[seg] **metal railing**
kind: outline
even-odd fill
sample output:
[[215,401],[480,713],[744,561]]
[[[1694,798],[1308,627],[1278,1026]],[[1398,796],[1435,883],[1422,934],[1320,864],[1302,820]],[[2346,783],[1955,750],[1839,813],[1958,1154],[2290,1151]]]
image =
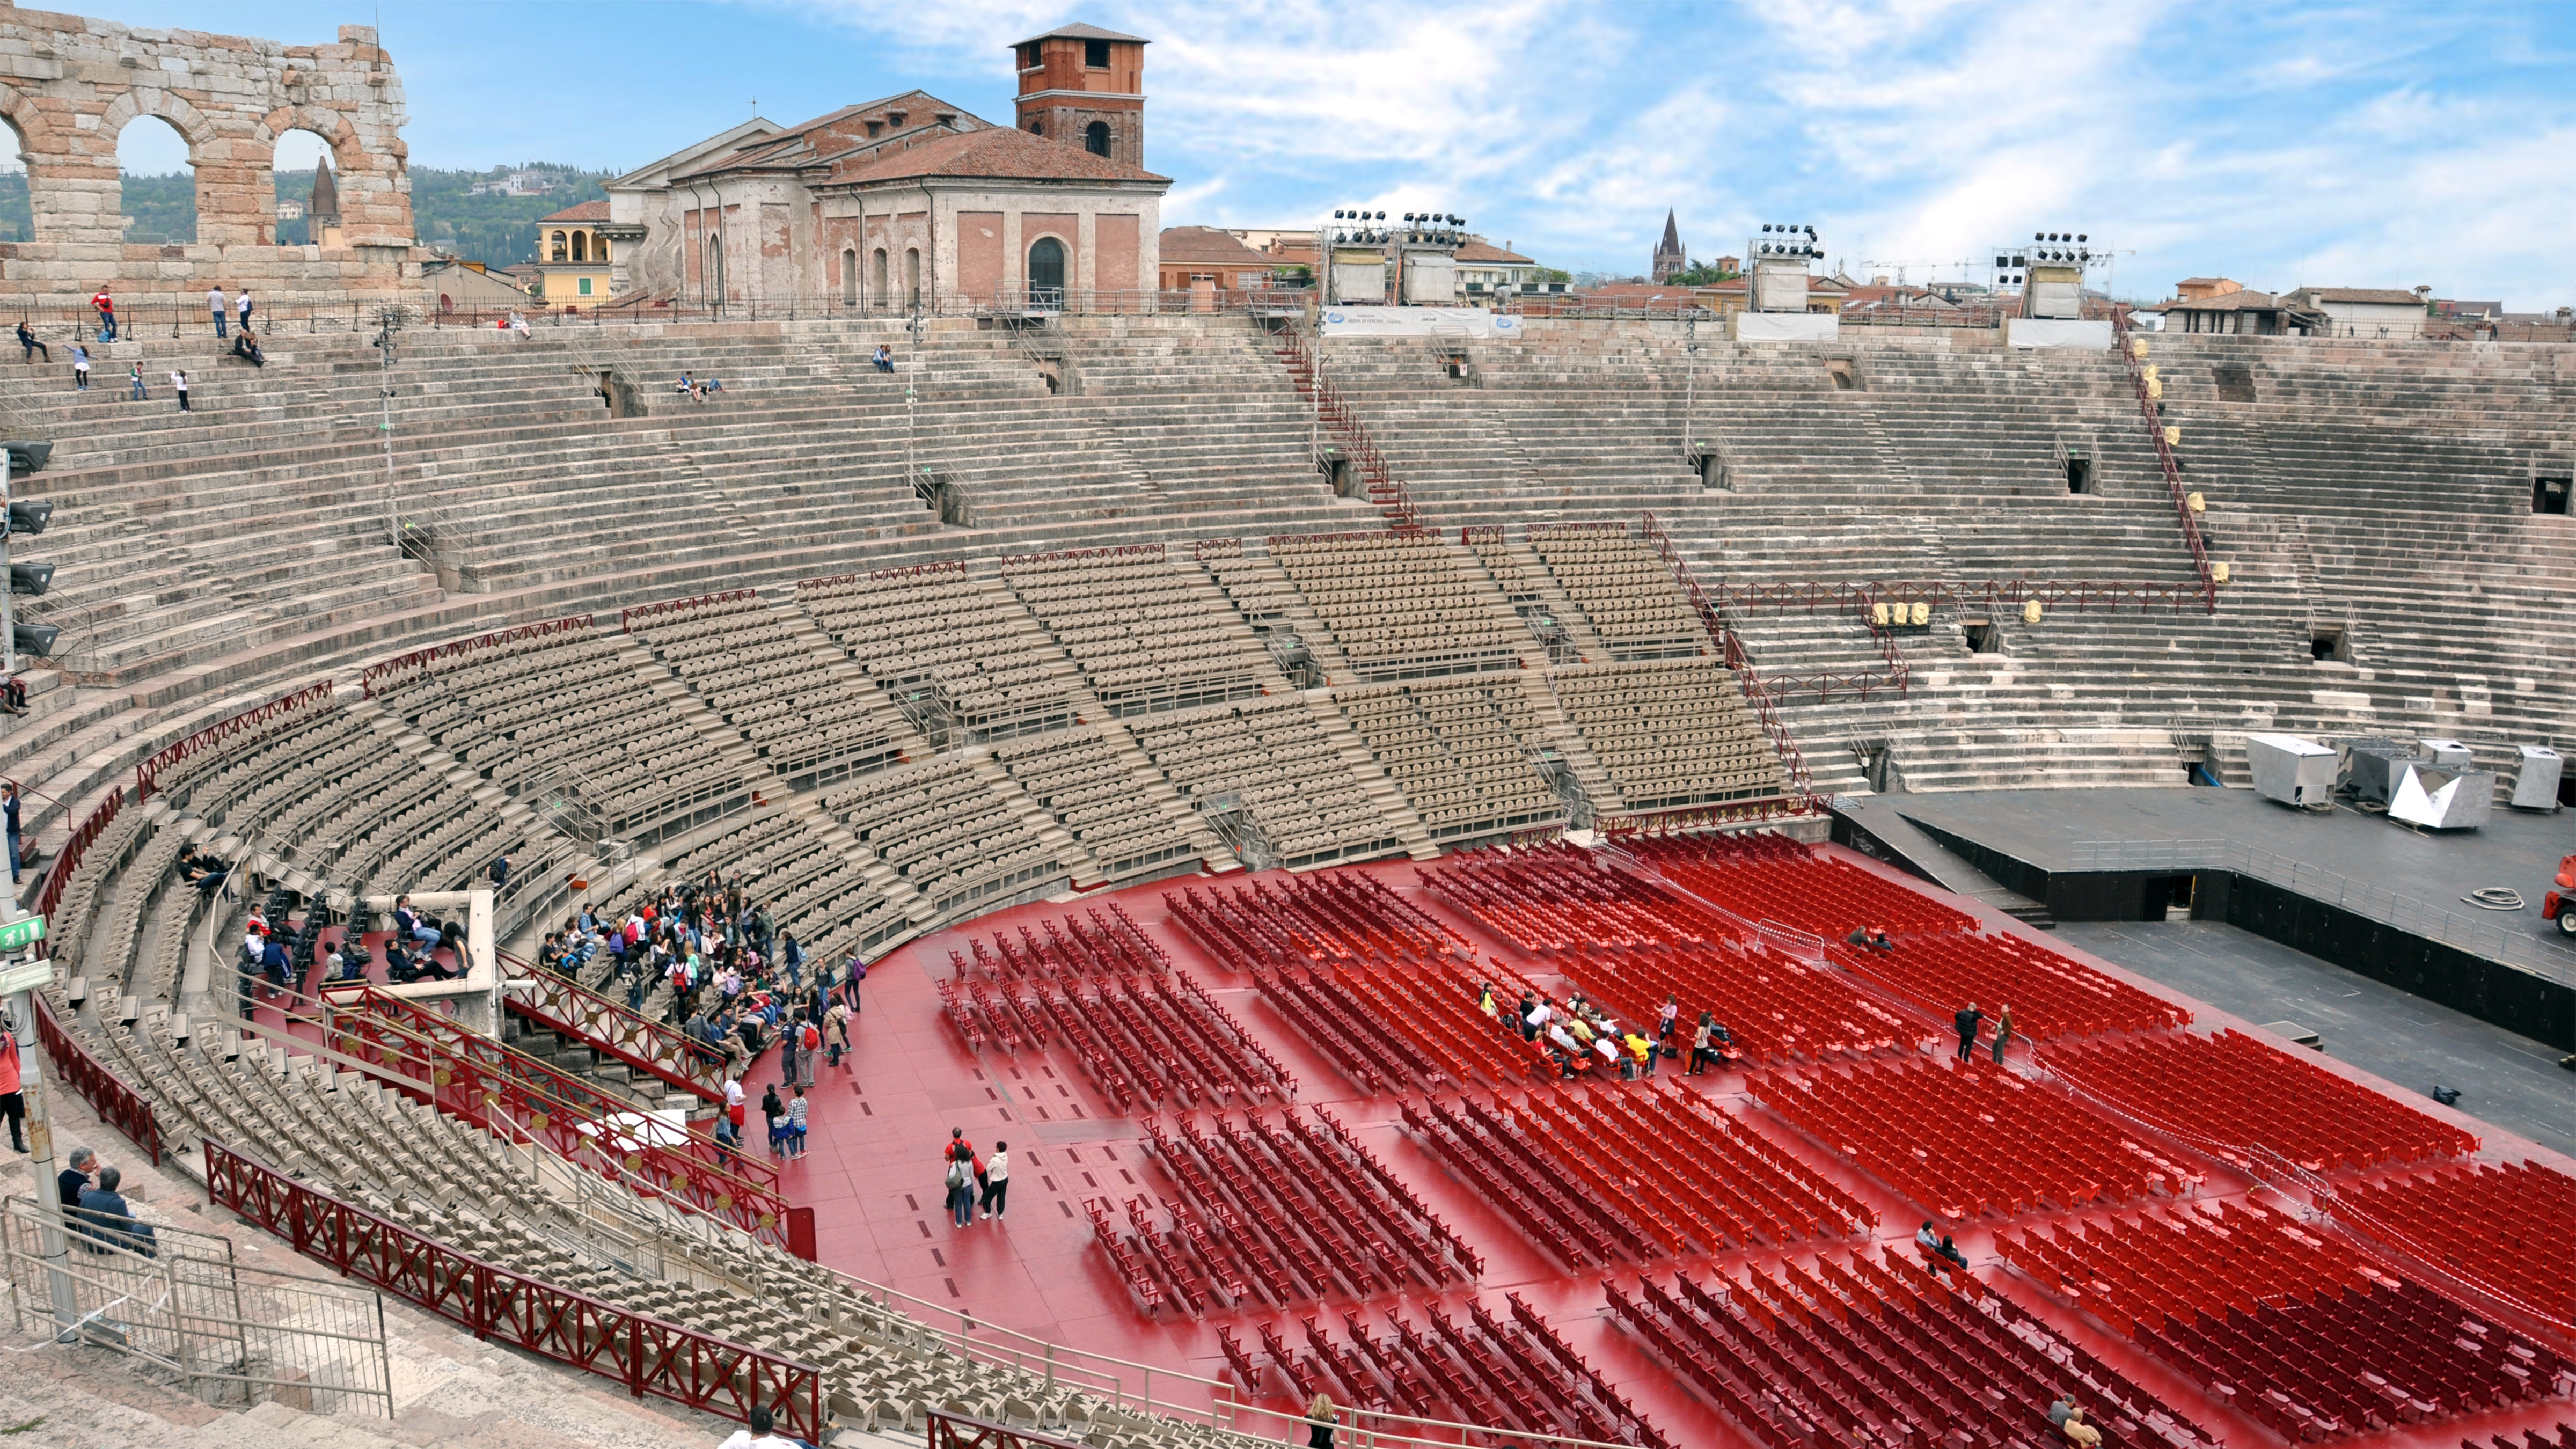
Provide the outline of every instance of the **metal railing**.
[[818,1443],[825,1429],[822,1374],[815,1368],[646,1316],[482,1261],[356,1205],[317,1192],[251,1157],[210,1139],[203,1145],[208,1199],[349,1276],[373,1284],[483,1337],[618,1381],[635,1397],[654,1395],[741,1422],[753,1407],[768,1408],[782,1431]]
[[[77,1343],[121,1354],[151,1377],[211,1405],[265,1400],[324,1415],[352,1410],[392,1419],[394,1408],[381,1295],[334,1280],[238,1263],[229,1239],[154,1223],[148,1249],[112,1229],[69,1233],[70,1251],[48,1258],[42,1244],[50,1224],[38,1204],[15,1196],[0,1204],[0,1250],[14,1318],[20,1329],[42,1324],[58,1343]],[[57,1277],[68,1282],[70,1323],[62,1322],[50,1288]]]
[[334,681],[325,679],[198,731],[156,753],[137,766],[137,803],[146,802],[155,791],[160,774],[190,756],[310,703],[327,703],[333,695]]
[[1300,329],[1292,326],[1278,330],[1276,352],[1301,394],[1310,400],[1320,421],[1329,429],[1342,458],[1357,470],[1370,498],[1394,531],[1405,533],[1419,532],[1420,523],[1408,489],[1369,434],[1360,418],[1326,376],[1318,346]]
[[2206,612],[2216,613],[2216,586],[2206,545],[2192,511],[2157,402],[2152,399],[2131,334],[2128,311],[2124,306],[2113,313],[2114,341],[2148,431],[2198,575]]
[[372,698],[375,683],[386,676],[405,669],[432,663],[440,659],[514,641],[594,625],[594,615],[582,614],[493,632],[472,638],[413,650],[366,667],[361,676],[363,697]]
[[1642,537],[1664,563],[1698,615],[1727,668],[1735,673],[1754,715],[1772,739],[1792,787],[1801,801],[1813,799],[1812,775],[1777,708],[1777,698],[1756,671],[1736,632],[1727,626],[1697,581],[1674,541],[1650,510],[1642,514]]
[[640,1015],[562,975],[540,969],[508,951],[495,948],[504,969],[502,985],[505,1009],[546,1029],[566,1034],[583,1044],[710,1102],[721,1101],[725,1067],[722,1056],[667,1026]]
[[82,824],[70,830],[64,845],[47,868],[46,877],[34,907],[34,914],[50,916],[68,887],[73,873],[90,847],[104,832],[124,807],[125,795],[122,787],[113,790]]
[[1975,582],[1922,581],[1812,582],[1793,581],[1742,583],[1722,581],[1712,587],[1720,602],[1731,607],[1869,613],[1872,603],[1925,603],[1934,608],[2015,608],[2034,600],[2049,608],[2072,607],[2078,610],[2169,607],[2177,612],[2200,601],[2199,589],[2183,584],[2144,582],[2035,580],[2022,579]]
[[50,1002],[43,992],[34,993],[39,1040],[63,1081],[86,1101],[102,1120],[122,1132],[144,1152],[147,1162],[158,1163],[164,1148],[153,1102],[107,1069],[85,1046],[54,1017]]
[[2576,952],[2558,946],[2538,933],[2475,918],[2304,862],[2225,839],[2073,841],[2064,870],[2075,872],[2224,869],[2288,889],[2298,895],[2525,970],[2561,985],[2576,985]]

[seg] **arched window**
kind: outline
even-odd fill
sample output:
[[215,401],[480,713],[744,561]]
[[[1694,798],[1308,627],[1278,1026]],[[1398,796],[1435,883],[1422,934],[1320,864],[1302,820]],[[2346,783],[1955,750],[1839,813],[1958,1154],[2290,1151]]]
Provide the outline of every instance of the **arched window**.
[[1043,137],[1045,133],[1043,118],[1033,117],[1029,120],[1027,128],[1030,134]]
[[922,278],[921,255],[918,249],[908,248],[905,254],[906,306],[917,306],[921,299]]
[[840,261],[842,304],[854,306],[859,302],[859,261],[855,249],[844,249]]
[[1057,238],[1042,237],[1030,246],[1028,261],[1028,289],[1033,300],[1043,297],[1060,299],[1065,283],[1065,248]]
[[889,297],[888,262],[888,251],[882,247],[874,250],[869,296],[874,306],[881,308],[887,305]]
[[552,233],[549,259],[553,262],[562,262],[568,259],[568,239],[566,233],[560,230]]
[[571,250],[570,259],[575,262],[583,262],[588,260],[588,235],[584,232],[576,231],[571,234]]
[[1104,121],[1093,121],[1085,128],[1085,149],[1092,154],[1103,157],[1111,156],[1111,130]]
[[720,234],[710,232],[706,240],[704,256],[704,268],[708,297],[719,302],[724,301],[723,258]]

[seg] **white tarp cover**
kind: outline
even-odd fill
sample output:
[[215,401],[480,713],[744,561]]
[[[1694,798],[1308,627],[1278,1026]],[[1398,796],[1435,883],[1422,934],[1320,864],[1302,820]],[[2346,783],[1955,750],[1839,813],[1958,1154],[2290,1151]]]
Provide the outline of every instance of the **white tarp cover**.
[[2006,345],[2017,348],[2071,348],[2109,351],[2113,345],[2112,324],[2107,320],[2092,321],[2071,319],[2014,317],[2006,319]]
[[1323,308],[1320,328],[1326,336],[1443,337],[1520,339],[1523,335],[1522,318],[1471,308],[1342,305]]
[[1831,313],[1770,313],[1749,311],[1732,314],[1732,339],[1739,342],[1811,342],[1836,340],[1839,332],[1839,318]]

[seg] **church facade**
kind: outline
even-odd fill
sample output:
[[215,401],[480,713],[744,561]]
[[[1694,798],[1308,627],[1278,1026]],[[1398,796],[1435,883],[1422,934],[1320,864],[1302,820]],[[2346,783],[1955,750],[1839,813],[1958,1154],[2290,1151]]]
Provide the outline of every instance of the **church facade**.
[[1071,24],[1012,47],[1019,82],[1014,126],[1002,127],[917,89],[785,127],[754,119],[610,182],[606,235],[621,262],[611,280],[615,303],[674,301],[688,306],[951,311],[1066,305],[1092,310],[1145,310],[1159,279],[1160,202],[1170,180],[1143,169],[1142,38]]

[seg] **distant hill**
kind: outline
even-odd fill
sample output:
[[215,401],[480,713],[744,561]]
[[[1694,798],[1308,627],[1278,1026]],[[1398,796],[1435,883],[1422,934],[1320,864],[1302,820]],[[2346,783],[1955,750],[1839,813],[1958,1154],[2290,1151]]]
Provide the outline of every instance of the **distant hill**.
[[[605,198],[604,173],[535,163],[493,172],[415,168],[410,171],[416,235],[424,242],[497,267],[535,260],[535,223],[539,218],[580,202]],[[136,243],[182,243],[196,240],[194,176],[183,173],[158,176],[125,175],[122,179],[122,214],[133,219],[126,238]],[[24,172],[0,174],[0,242],[32,241],[32,215]],[[535,170],[554,174],[559,188],[546,196],[468,195],[475,183],[492,181],[511,170]],[[280,198],[299,203],[309,196],[314,174],[310,170],[277,172],[275,183]],[[278,240],[285,244],[302,244],[310,239],[307,220],[301,217],[278,224]]]

